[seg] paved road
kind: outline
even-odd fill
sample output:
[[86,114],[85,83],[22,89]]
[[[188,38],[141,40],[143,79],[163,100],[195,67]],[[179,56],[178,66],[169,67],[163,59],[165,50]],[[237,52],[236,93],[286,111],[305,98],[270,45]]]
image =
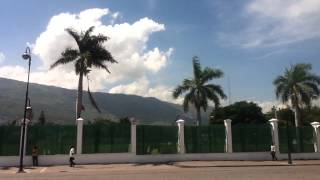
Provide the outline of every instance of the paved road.
[[287,179],[294,180],[316,180],[320,179],[320,161],[295,161],[294,166],[287,166],[286,162],[269,162],[231,161],[218,161],[204,162],[198,161],[196,162],[184,162],[168,164],[154,165],[150,164],[142,165],[129,164],[93,165],[80,165],[75,168],[71,168],[66,166],[42,167],[34,168],[27,168],[27,173],[23,174],[16,174],[16,168],[5,168],[0,171],[0,179],[22,180],[29,180],[33,179],[38,180],[63,180],[130,180],[183,180],[223,180],[248,180],[252,179],[267,180],[283,180]]

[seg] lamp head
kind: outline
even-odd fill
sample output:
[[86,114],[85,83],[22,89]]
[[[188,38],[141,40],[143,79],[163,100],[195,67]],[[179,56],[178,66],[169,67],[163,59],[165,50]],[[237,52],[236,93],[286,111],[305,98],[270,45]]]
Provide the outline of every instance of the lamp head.
[[29,47],[27,47],[25,51],[22,55],[23,59],[27,60],[31,60],[31,51]]
[[26,51],[25,53],[23,53],[22,57],[24,58],[22,59],[29,60],[31,58],[30,53],[29,55]]

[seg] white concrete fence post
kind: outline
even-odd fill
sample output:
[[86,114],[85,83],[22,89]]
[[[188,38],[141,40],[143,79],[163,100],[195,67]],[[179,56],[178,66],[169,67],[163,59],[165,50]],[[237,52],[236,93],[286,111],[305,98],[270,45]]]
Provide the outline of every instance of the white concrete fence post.
[[131,147],[130,151],[131,153],[136,154],[136,138],[137,140],[136,135],[136,129],[138,122],[135,118],[130,118],[131,126],[131,144],[130,148]]
[[178,153],[181,154],[185,154],[185,147],[184,132],[184,123],[185,121],[181,119],[180,119],[176,121],[178,126]]
[[232,121],[231,119],[226,119],[225,121],[224,119],[225,131],[225,152],[230,153],[234,152],[233,151],[232,140],[232,129],[231,125]]
[[280,153],[279,146],[279,137],[278,133],[279,135],[278,130],[278,120],[273,118],[274,119],[270,119],[269,122],[271,124],[271,128],[272,142],[275,147],[276,153],[278,154]]
[[320,124],[319,122],[312,122],[311,124],[314,129],[314,134],[313,132],[314,136],[314,148],[315,152],[320,152],[320,134],[319,130]]
[[76,153],[78,154],[82,154],[82,144],[83,140],[82,142],[83,136],[83,123],[84,119],[80,117],[80,118],[77,119],[77,138]]

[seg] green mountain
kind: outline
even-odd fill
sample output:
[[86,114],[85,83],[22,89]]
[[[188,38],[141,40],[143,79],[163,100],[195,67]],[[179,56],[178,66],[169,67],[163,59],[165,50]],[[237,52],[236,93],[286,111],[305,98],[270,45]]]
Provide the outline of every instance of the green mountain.
[[[184,114],[181,106],[166,102],[161,101],[155,98],[147,98],[133,95],[117,94],[113,94],[97,92],[93,94],[102,112],[100,114],[91,106],[86,91],[84,94],[84,104],[85,110],[83,113],[83,117],[86,122],[92,121],[96,118],[109,118],[116,121],[120,118],[127,117],[134,117],[138,119],[140,123],[147,124],[172,124],[177,118],[179,116],[191,123],[193,122],[193,113]],[[75,123],[75,109],[76,91],[62,88],[31,83],[29,89],[29,96],[34,114],[33,121],[37,121],[42,109],[45,114],[46,122],[50,122],[60,124],[68,124]],[[23,115],[24,103],[26,86],[25,82],[8,79],[0,78],[0,124],[7,124],[22,119]],[[206,122],[208,115],[204,114],[204,118]]]

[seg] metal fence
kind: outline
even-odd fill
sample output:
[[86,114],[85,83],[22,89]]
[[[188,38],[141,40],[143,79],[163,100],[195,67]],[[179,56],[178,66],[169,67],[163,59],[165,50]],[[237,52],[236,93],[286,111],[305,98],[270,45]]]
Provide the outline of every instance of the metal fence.
[[20,134],[20,126],[0,126],[0,155],[3,156],[18,155],[19,153]]
[[137,153],[138,155],[149,154],[173,154],[177,153],[177,148],[178,130],[177,126],[160,126],[142,125],[138,125],[137,128]]
[[71,146],[75,146],[76,138],[76,126],[74,125],[34,125],[28,127],[27,144],[26,149],[27,147],[27,154],[31,154],[32,150],[32,148],[35,144],[37,146],[39,150],[39,154],[47,155],[60,154],[65,154],[69,153],[69,150]]
[[[33,146],[37,145],[40,155],[68,154],[71,146],[76,146],[76,125],[34,125],[28,126],[27,135],[27,139],[26,154],[30,156]],[[130,141],[130,125],[122,124],[93,124],[89,125],[84,125],[83,130],[83,153],[105,153],[124,152],[128,152]],[[20,126],[0,126],[0,156],[19,155],[20,137]]]
[[271,128],[269,124],[257,125],[259,124],[241,124],[237,125],[233,125],[232,128],[233,152],[259,152],[270,151],[270,147],[272,143],[271,130]]
[[[83,153],[110,153],[129,152],[131,135],[130,129],[130,124],[113,124],[96,124],[84,125],[83,130]],[[34,145],[38,146],[39,154],[43,155],[64,154],[68,154],[70,146],[76,145],[76,125],[33,125],[28,127],[26,153],[30,154]],[[137,154],[177,154],[178,126],[165,126],[137,125]],[[185,126],[185,139],[186,153],[216,153],[225,151],[225,129],[224,125],[196,126]],[[232,125],[233,152],[257,152],[270,151],[270,146],[272,142],[271,128],[269,124],[259,125],[255,124]],[[297,128],[289,127],[288,131],[291,138],[290,143],[292,152],[296,153],[303,152],[314,152],[314,131],[312,126]],[[0,126],[0,156],[18,155],[20,142],[20,126]],[[280,153],[286,153],[288,149],[288,140],[286,128],[279,126],[279,133]]]
[[224,152],[225,142],[225,129],[224,125],[212,125],[208,126],[198,126],[200,127],[192,126],[185,126],[185,140],[186,152],[189,153],[209,153],[220,152]]
[[[295,153],[310,152],[314,152],[314,132],[313,127],[309,126],[304,126],[306,127],[298,127],[300,128],[292,127],[288,127],[288,134],[290,138],[289,142],[291,147],[291,152]],[[279,127],[279,135],[280,153],[284,153],[288,152],[288,140],[287,131],[286,127]]]
[[129,151],[130,137],[131,132],[130,129],[130,124],[119,124],[113,123],[111,124],[100,124],[84,125],[83,130],[83,153],[114,153],[127,152]]

